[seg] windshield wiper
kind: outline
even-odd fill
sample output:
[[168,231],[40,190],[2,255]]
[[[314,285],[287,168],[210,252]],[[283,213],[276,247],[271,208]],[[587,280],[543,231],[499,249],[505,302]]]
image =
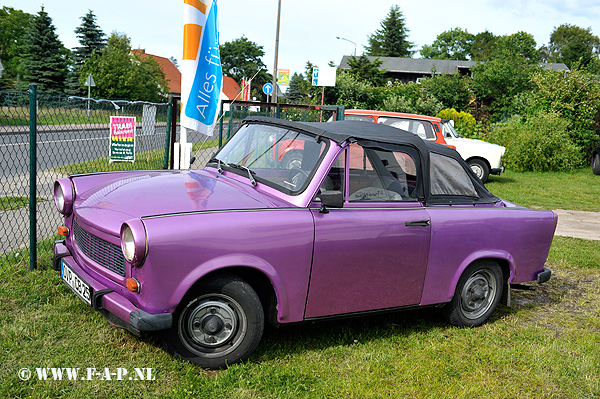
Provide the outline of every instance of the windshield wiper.
[[224,173],[223,172],[223,165],[228,166],[227,162],[222,161],[222,160],[215,157],[213,157],[206,163],[217,163],[217,169],[220,174]]
[[233,163],[227,163],[226,166],[234,168],[240,170],[245,171],[248,173],[248,177],[252,185],[255,187],[257,186],[257,183],[254,177],[255,173],[251,170],[245,166]]

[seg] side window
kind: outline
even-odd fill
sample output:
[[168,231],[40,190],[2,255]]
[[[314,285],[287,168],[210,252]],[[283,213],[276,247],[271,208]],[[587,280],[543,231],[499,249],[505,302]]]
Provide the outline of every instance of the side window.
[[354,142],[349,148],[349,202],[384,202],[411,201],[415,196],[413,194],[416,187],[417,175],[417,170],[414,159],[408,153],[401,151],[387,151],[362,147]]
[[387,117],[385,118],[379,118],[378,122],[397,128],[408,131],[415,134],[419,136],[423,139],[431,139],[435,140],[436,136],[431,123],[427,121],[424,121],[412,119],[408,119],[392,117]]
[[351,115],[345,115],[344,118],[346,120],[353,120],[369,122],[374,122],[374,121],[373,117],[369,116]]
[[431,195],[453,195],[460,196],[479,197],[474,187],[471,179],[465,170],[456,159],[435,153],[431,153],[430,158],[430,163]]
[[339,191],[344,192],[345,174],[345,169],[346,151],[342,151],[338,156],[334,162],[329,172],[321,184],[319,191],[315,198],[315,201],[320,201],[319,194],[324,191]]

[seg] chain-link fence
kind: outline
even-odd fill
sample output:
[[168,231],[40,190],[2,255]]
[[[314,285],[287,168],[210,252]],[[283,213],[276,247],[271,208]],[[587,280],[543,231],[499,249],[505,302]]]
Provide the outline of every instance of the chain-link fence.
[[[0,91],[0,221],[3,231],[0,237],[0,263],[29,263],[31,268],[36,266],[38,252],[50,248],[62,218],[55,208],[53,198],[53,184],[56,179],[73,174],[128,170],[165,169],[172,168],[174,142],[180,139],[177,118],[179,114],[177,99],[162,104],[113,100],[98,100],[38,93],[33,84],[28,92]],[[316,106],[224,101],[218,122],[211,136],[187,130],[187,142],[193,143],[193,168],[202,168],[223,143],[237,130],[245,118],[252,115],[265,116],[290,120],[314,122],[343,119],[344,108],[336,106]],[[115,124],[135,116],[135,140],[129,143],[128,151],[134,156],[133,162],[111,161],[111,148],[127,146],[114,140]]]
[[[71,174],[126,170],[160,169],[168,167],[169,157],[172,105],[140,102],[97,100],[35,93],[35,88],[31,87],[29,92],[0,92],[0,222],[4,231],[0,237],[0,258],[4,261],[23,261],[29,256],[35,263],[36,253],[30,253],[30,242],[51,243],[57,228],[62,222],[53,202],[53,184],[56,179]],[[110,162],[111,145],[115,146],[115,137],[111,138],[111,117],[135,117],[135,138],[130,149],[135,155],[135,162]]]

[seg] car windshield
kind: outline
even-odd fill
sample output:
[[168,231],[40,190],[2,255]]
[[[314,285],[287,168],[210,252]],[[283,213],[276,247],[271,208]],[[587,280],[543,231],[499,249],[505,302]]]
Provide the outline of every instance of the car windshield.
[[461,138],[464,136],[462,136],[456,131],[454,127],[450,121],[447,121],[442,123],[443,128],[445,137]]
[[242,126],[209,163],[226,170],[245,176],[289,194],[293,195],[301,192],[305,189],[316,170],[328,146],[328,140],[317,141],[316,137],[285,128],[259,124],[248,124]]

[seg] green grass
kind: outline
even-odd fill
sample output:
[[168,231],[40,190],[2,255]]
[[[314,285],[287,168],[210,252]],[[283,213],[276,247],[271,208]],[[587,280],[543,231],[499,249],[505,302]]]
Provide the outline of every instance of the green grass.
[[[15,210],[23,208],[27,208],[29,205],[29,197],[19,197],[9,196],[7,197],[0,197],[0,211]],[[36,202],[46,201],[47,199],[42,198],[38,197]]]
[[490,176],[486,186],[492,193],[502,198],[527,207],[553,209],[564,209],[600,212],[600,177],[592,173],[591,168],[587,167],[571,173],[559,172],[524,172],[520,173],[508,170],[500,176]]
[[[256,353],[246,362],[223,371],[209,372],[170,357],[152,334],[141,339],[121,330],[113,329],[101,316],[83,304],[60,280],[58,273],[50,270],[29,272],[27,260],[0,267],[0,397],[86,397],[113,398],[135,397],[212,398],[455,398],[459,397],[528,398],[592,398],[600,395],[600,242],[556,237],[547,265],[553,272],[553,278],[535,291],[513,291],[513,308],[500,307],[489,322],[480,328],[458,329],[439,321],[435,308],[317,324],[305,324],[268,330]],[[116,369],[152,368],[156,381],[106,381],[96,378],[92,381],[39,381],[35,373],[36,367]],[[40,257],[41,267],[47,270],[50,258],[50,239]],[[25,366],[34,372],[32,380],[21,381],[16,373]]]

